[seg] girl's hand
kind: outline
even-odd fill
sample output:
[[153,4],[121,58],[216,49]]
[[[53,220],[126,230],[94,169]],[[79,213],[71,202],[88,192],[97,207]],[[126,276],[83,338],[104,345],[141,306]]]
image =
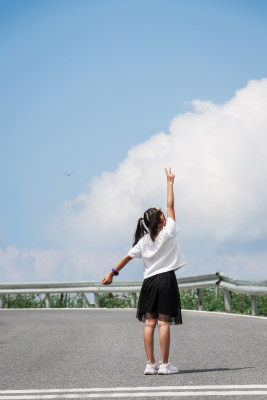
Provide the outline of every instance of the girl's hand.
[[[119,271],[132,259],[128,254],[122,258],[116,266],[115,268],[118,272]],[[112,283],[113,279],[113,274],[112,270],[103,278],[102,283],[104,285],[110,285]]]
[[165,170],[167,178],[167,183],[169,183],[173,184],[174,182],[175,175],[171,172],[171,167],[169,167],[169,172],[166,167]]
[[103,285],[110,285],[112,283],[113,279],[113,274],[111,270],[103,279],[102,282]]

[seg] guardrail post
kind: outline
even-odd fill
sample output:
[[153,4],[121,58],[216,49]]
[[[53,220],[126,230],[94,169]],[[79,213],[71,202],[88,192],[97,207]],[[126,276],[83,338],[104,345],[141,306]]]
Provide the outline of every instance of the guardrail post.
[[219,289],[218,284],[215,288],[215,297],[216,303],[218,300],[218,295]]
[[43,299],[42,299],[40,304],[39,307],[40,308],[42,308],[42,306],[46,299],[46,294]]
[[231,313],[231,301],[230,292],[228,290],[224,289],[223,288],[224,294],[225,310],[227,312]]
[[99,294],[98,293],[94,293],[94,300],[95,306],[96,308],[100,308]]
[[51,308],[50,303],[50,294],[47,293],[46,296],[45,300],[46,298],[46,308]]
[[4,296],[2,295],[0,295],[0,308],[4,308]]
[[136,308],[136,293],[131,293],[131,308]]
[[90,307],[90,304],[87,297],[85,293],[83,293],[83,298],[88,307]]
[[257,297],[256,295],[252,295],[251,298],[251,314],[253,315],[257,315],[258,311],[257,302]]
[[201,289],[197,289],[198,299],[198,309],[199,311],[203,311],[204,310],[203,297],[203,290]]
[[61,293],[60,296],[60,307],[64,306],[63,305],[64,293]]

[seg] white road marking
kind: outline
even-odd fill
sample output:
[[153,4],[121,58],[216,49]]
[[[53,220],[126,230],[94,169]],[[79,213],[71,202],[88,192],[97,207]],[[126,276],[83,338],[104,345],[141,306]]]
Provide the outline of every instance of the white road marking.
[[202,310],[204,311],[196,310],[192,310],[182,309],[182,312],[193,312],[202,314],[214,314],[228,316],[238,317],[242,317],[254,319],[262,319],[266,321],[267,321],[267,317],[265,316],[256,316],[249,314],[240,314],[223,312],[209,311]]
[[36,395],[14,396],[0,396],[0,400],[39,400],[62,399],[101,398],[113,398],[150,397],[158,397],[162,396],[167,397],[180,397],[215,396],[248,396],[267,395],[267,391],[227,391],[211,391],[189,392],[191,391],[169,392],[142,392],[119,393],[103,394],[105,393],[84,394],[78,393],[74,394]]
[[0,391],[0,400],[45,400],[56,399],[109,398],[158,397],[162,396],[167,397],[192,397],[215,396],[250,396],[267,395],[267,385],[206,385],[198,386],[165,386],[143,387],[125,387],[103,388],[52,389],[26,390],[4,390]]
[[229,389],[227,390],[234,389],[267,389],[267,384],[252,384],[250,385],[199,385],[195,386],[191,385],[187,386],[167,386],[131,387],[127,387],[93,388],[81,388],[59,389],[38,389],[16,390],[0,390],[0,394],[16,394],[39,393],[56,393],[91,392],[98,392],[127,391],[135,391],[165,390],[204,390]]

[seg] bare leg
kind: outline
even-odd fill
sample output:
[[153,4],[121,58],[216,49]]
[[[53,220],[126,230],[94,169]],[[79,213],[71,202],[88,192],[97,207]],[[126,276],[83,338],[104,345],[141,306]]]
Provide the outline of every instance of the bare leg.
[[166,364],[168,363],[169,356],[170,342],[170,327],[169,322],[158,321],[159,331],[159,335],[161,351],[161,358],[163,363]]
[[155,364],[154,351],[154,332],[157,320],[155,319],[146,319],[144,331],[144,344],[147,357],[148,361],[149,361],[153,364]]

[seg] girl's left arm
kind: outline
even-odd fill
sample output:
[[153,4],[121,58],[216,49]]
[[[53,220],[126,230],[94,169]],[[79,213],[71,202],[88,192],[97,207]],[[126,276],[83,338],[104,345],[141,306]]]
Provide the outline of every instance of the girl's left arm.
[[[128,254],[122,258],[119,262],[114,269],[115,269],[119,272],[123,267],[127,265],[130,260],[132,260],[132,259]],[[104,285],[108,285],[112,283],[113,277],[114,275],[112,271],[111,271],[103,278],[102,283]]]

